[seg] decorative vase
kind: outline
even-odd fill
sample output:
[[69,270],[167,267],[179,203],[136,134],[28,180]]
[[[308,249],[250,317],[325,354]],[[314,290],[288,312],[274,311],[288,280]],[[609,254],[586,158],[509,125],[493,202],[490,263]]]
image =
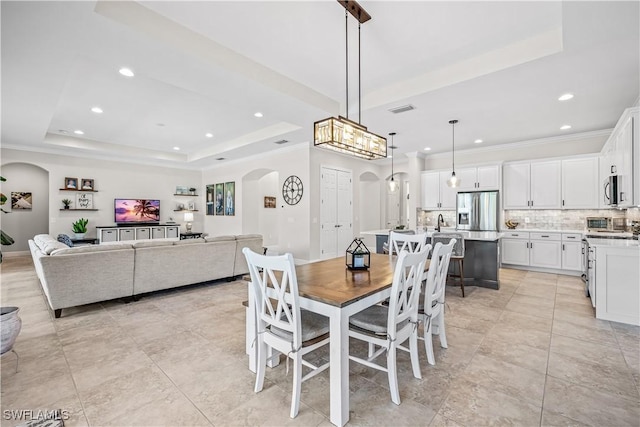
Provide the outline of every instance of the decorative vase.
[[69,210],[70,209],[69,205],[65,205],[64,208],[65,210]]
[[84,239],[86,233],[74,233],[75,235],[75,239],[80,240]]
[[1,339],[0,354],[3,354],[8,351],[11,350],[21,329],[22,321],[18,315],[19,309],[18,307],[0,307],[1,312],[0,315],[0,321]]

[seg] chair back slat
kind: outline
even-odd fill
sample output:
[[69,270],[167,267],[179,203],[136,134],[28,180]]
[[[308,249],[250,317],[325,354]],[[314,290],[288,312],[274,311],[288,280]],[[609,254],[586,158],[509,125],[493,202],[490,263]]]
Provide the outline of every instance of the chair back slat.
[[434,311],[433,304],[436,300],[439,303],[444,303],[446,278],[453,249],[457,239],[450,239],[448,243],[444,245],[440,242],[436,243],[432,253],[431,262],[427,276],[425,291],[424,305],[423,309],[425,314],[430,315]]
[[419,296],[424,268],[428,255],[431,250],[431,245],[425,244],[419,252],[411,253],[407,251],[400,252],[395,268],[389,304],[388,317],[387,321],[389,338],[394,340],[398,331],[398,326],[407,319],[413,323],[417,322]]
[[411,253],[420,252],[427,243],[427,233],[416,234],[410,229],[411,233],[391,231],[389,235],[389,256],[391,261],[393,255],[399,254],[404,250],[405,250]]
[[267,256],[255,253],[248,248],[244,248],[243,252],[246,258],[251,278],[251,283],[254,294],[256,315],[259,323],[259,332],[266,330],[271,326],[293,333],[293,349],[301,346],[301,330],[300,313],[297,278],[292,255],[288,253],[280,256]]

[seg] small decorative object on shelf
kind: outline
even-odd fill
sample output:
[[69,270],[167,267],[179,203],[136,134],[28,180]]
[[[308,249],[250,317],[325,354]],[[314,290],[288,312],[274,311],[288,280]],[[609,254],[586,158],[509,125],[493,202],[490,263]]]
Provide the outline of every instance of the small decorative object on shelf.
[[516,222],[512,220],[507,220],[505,223],[508,229],[516,229],[516,228],[519,224],[519,222]]
[[192,187],[190,187],[189,190],[190,195],[196,195],[196,188]]
[[80,189],[83,190],[94,190],[94,181],[93,179],[89,179],[83,178],[81,181],[82,185]]
[[70,199],[63,199],[62,202],[64,206],[64,209],[68,210],[69,209],[72,202]]
[[65,179],[65,183],[64,188],[67,189],[76,190],[78,189],[78,185],[77,182],[78,182],[77,178],[66,177]]
[[353,270],[365,270],[369,268],[370,264],[370,252],[364,243],[361,238],[355,238],[347,249],[346,252],[346,265],[348,269]]
[[72,230],[75,234],[75,238],[81,240],[79,239],[84,239],[85,233],[86,235],[87,229],[88,219],[81,218],[72,224]]

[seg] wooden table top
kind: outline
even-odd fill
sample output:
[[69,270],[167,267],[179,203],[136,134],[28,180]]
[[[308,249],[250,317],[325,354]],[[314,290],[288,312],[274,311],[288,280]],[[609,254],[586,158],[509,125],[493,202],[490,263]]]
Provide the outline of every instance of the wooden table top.
[[391,263],[387,254],[372,254],[369,270],[349,270],[346,265],[344,256],[327,260],[296,266],[296,272],[300,296],[339,307],[343,307],[386,288],[391,287],[392,283],[395,264],[395,257]]

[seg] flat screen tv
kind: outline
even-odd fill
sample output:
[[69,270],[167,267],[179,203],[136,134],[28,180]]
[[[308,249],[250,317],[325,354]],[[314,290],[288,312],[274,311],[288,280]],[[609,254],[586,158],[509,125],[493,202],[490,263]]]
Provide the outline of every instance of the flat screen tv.
[[144,199],[114,199],[114,214],[116,224],[125,224],[148,223],[156,224],[160,222],[160,200]]

